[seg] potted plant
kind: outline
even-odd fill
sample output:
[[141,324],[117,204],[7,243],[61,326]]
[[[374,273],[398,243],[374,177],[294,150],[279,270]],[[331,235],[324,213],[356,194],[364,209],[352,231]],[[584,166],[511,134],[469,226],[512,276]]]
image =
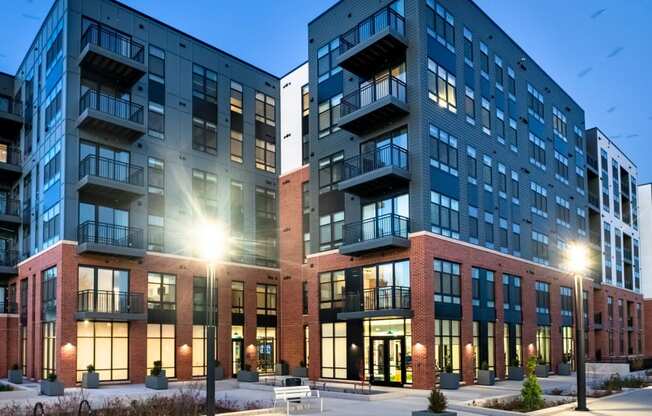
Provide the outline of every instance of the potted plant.
[[524,370],[520,365],[520,361],[518,357],[512,358],[512,360],[508,368],[508,380],[522,381],[524,377]]
[[243,369],[238,372],[237,376],[237,380],[240,382],[258,382],[259,380],[259,376],[258,372],[254,371],[251,371],[251,365],[249,364],[245,364]]
[[308,370],[304,361],[300,361],[299,366],[298,368],[293,368],[290,372],[292,376],[296,377],[307,378],[308,376]]
[[87,372],[82,374],[82,388],[94,389],[99,388],[99,374],[95,370],[94,366],[90,363],[87,367]]
[[542,357],[541,355],[538,355],[536,362],[535,373],[537,377],[546,378],[547,378],[549,373],[549,369],[548,365]]
[[571,369],[572,371],[571,362],[571,355],[570,353],[566,353],[562,355],[562,360],[558,365],[558,375],[562,375],[566,376],[571,375]]
[[460,378],[459,374],[453,373],[452,359],[449,355],[445,357],[444,373],[440,373],[440,385],[441,389],[455,390],[459,388]]
[[488,363],[485,361],[483,361],[479,370],[478,371],[477,380],[477,384],[482,385],[495,385],[495,374],[493,370],[489,370]]
[[455,416],[458,414],[456,412],[446,411],[447,401],[443,393],[437,388],[435,383],[432,389],[428,398],[429,405],[427,410],[415,411],[412,412],[412,416],[429,416],[436,415]]
[[19,366],[18,364],[13,364],[11,368],[8,373],[8,380],[10,383],[17,384],[22,384],[23,380],[23,376],[22,371]]
[[40,388],[41,394],[49,396],[60,396],[64,395],[64,384],[57,380],[57,375],[53,372],[48,373],[46,380],[41,380],[40,384]]
[[168,387],[168,381],[164,369],[162,369],[162,364],[160,360],[158,360],[153,362],[153,367],[150,371],[150,375],[147,376],[145,382],[146,387],[151,389],[158,390],[166,390]]
[[275,366],[275,374],[279,376],[288,375],[289,373],[289,367],[288,363],[284,360],[280,360]]
[[224,379],[224,369],[221,365],[220,361],[218,359],[215,364],[215,380],[220,380]]

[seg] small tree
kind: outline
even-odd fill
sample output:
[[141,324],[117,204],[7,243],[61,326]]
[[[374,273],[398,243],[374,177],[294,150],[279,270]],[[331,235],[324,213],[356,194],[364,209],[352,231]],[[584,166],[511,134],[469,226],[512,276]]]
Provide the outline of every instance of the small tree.
[[523,385],[521,392],[521,399],[522,405],[525,411],[534,411],[542,408],[544,404],[543,396],[543,392],[535,374],[535,368],[537,364],[537,359],[534,357],[529,357],[527,364],[527,377]]
[[443,393],[439,390],[437,386],[437,382],[438,376],[437,369],[435,369],[435,381],[431,390],[428,400],[429,404],[428,409],[430,412],[437,413],[441,413],[445,411],[447,404],[446,398]]
[[87,364],[87,372],[89,373],[93,373],[95,372],[95,368],[93,364],[89,364],[88,366]]
[[158,377],[162,372],[162,362],[159,360],[157,360],[153,362],[153,367],[150,371],[150,374],[153,376]]

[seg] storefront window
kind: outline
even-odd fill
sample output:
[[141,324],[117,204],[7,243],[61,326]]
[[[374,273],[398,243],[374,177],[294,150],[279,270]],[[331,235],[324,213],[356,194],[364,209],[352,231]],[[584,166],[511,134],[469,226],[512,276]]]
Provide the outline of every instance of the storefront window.
[[447,363],[450,363],[454,372],[461,373],[461,348],[460,321],[456,320],[441,320],[435,319],[435,364],[440,371],[445,369]]
[[321,377],[326,378],[331,378],[346,379],[347,375],[347,351],[346,322],[338,322],[336,323],[323,323],[321,326],[321,349],[322,353],[321,366]]
[[154,361],[161,361],[162,367],[166,372],[166,377],[171,378],[176,377],[175,372],[175,325],[167,324],[148,324],[147,329],[147,374],[153,367]]
[[550,326],[538,326],[537,329],[536,340],[536,344],[538,357],[546,363],[550,364]]
[[256,332],[256,345],[258,369],[259,373],[268,374],[275,372],[276,356],[276,328],[272,327],[257,327]]
[[113,381],[128,380],[129,376],[128,366],[128,359],[129,327],[128,323],[94,322],[77,322],[77,381],[81,381],[82,375],[86,370],[88,365],[93,365],[101,381]]

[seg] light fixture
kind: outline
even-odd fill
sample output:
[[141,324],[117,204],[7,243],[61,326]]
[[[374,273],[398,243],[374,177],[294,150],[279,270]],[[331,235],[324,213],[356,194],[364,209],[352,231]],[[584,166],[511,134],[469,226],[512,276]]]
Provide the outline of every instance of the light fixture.
[[204,260],[211,263],[221,260],[227,249],[228,243],[228,237],[223,226],[215,222],[209,221],[205,221],[196,226],[192,235],[192,242],[196,249],[196,253]]
[[565,261],[565,266],[567,270],[575,275],[583,274],[588,268],[590,263],[589,256],[589,252],[585,244],[578,242],[574,242],[569,244],[566,250]]

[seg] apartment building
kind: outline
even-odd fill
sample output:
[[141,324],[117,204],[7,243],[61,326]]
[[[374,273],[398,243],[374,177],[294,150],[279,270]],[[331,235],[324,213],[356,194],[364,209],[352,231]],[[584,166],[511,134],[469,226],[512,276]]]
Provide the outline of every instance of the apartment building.
[[[303,67],[282,78],[282,106],[302,104],[301,114],[293,114],[292,127],[284,125],[282,148],[303,156],[301,169],[294,157],[291,166],[283,167],[279,187],[282,215],[280,220],[281,292],[281,333],[304,333],[303,339],[282,337],[281,353],[291,366],[308,361],[311,378],[363,380],[378,384],[427,388],[433,384],[434,368],[451,367],[467,383],[474,383],[477,368],[485,364],[503,379],[508,364],[536,355],[555,371],[563,355],[573,353],[573,280],[563,268],[564,252],[570,242],[589,243],[586,134],[583,109],[472,1],[405,0],[371,3],[342,0],[309,23],[308,78]],[[608,292],[587,275],[584,284],[586,354],[591,360],[607,356],[596,320],[596,299]],[[622,295],[616,284],[614,299],[620,311],[625,306],[641,309],[641,299],[633,290]],[[621,354],[640,352],[643,340],[639,331],[633,331]],[[634,328],[639,328],[640,316],[627,311]],[[636,170],[628,165],[624,173],[629,184]]]
[[54,371],[66,385],[75,385],[86,365],[93,364],[104,382],[142,382],[155,360],[161,360],[169,378],[188,379],[205,375],[206,264],[195,257],[197,235],[191,231],[206,220],[219,220],[231,234],[225,259],[217,265],[217,357],[229,375],[248,364],[262,372],[271,372],[278,358],[276,329],[278,280],[276,183],[280,156],[275,149],[280,127],[279,78],[121,3],[110,0],[56,0],[15,76],[2,75],[0,106],[2,174],[1,220],[2,243],[0,292],[3,308],[10,313],[0,324],[15,334],[2,341],[6,360],[0,360],[0,374],[15,363],[21,365],[26,376],[37,380]]
[[[643,330],[644,334],[649,334],[652,329],[652,283],[647,277],[652,269],[652,183],[638,185],[639,211],[640,239],[641,254],[640,252],[640,272],[643,277],[641,284],[641,291],[644,298],[644,328]],[[647,356],[652,356],[652,343],[645,343],[645,352]]]

